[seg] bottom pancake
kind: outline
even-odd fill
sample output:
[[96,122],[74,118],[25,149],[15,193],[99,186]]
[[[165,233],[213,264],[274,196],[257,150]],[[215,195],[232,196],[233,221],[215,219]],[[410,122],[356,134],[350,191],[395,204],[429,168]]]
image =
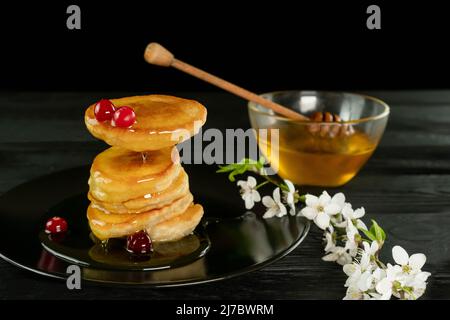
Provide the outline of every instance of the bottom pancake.
[[203,207],[198,204],[191,204],[185,212],[170,219],[150,227],[146,229],[152,241],[173,241],[178,240],[192,233],[195,228],[199,223],[203,215]]
[[110,213],[92,203],[88,208],[87,213],[90,229],[98,239],[103,240],[128,236],[139,230],[147,230],[150,236],[153,241],[170,241],[177,240],[191,233],[195,228],[199,222],[203,214],[203,208],[199,205],[192,205],[193,198],[191,194],[189,194],[176,200],[170,205],[157,209],[137,214],[116,214]]

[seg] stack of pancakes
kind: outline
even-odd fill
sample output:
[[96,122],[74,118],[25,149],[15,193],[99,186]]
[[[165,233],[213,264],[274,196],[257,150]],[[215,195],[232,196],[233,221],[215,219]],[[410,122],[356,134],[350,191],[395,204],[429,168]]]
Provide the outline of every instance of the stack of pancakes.
[[133,108],[136,115],[136,122],[129,128],[114,127],[109,121],[99,123],[95,117],[93,104],[85,112],[85,122],[88,130],[96,137],[103,140],[112,146],[95,158],[91,168],[89,182],[90,187],[88,197],[91,202],[88,208],[87,215],[90,227],[95,236],[101,240],[126,236],[145,229],[153,241],[172,241],[177,240],[191,233],[200,221],[204,211],[201,205],[193,203],[193,197],[189,189],[188,176],[181,166],[178,152],[175,145],[197,133],[206,120],[206,109],[198,102],[169,96],[151,95],[115,99],[110,99],[116,107],[127,106]]

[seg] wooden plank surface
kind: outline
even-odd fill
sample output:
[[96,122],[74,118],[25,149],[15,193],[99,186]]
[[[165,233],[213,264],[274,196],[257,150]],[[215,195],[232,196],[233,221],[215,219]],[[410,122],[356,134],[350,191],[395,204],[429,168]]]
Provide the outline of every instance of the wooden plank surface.
[[[450,223],[450,91],[395,91],[369,93],[388,101],[392,111],[387,130],[379,147],[360,174],[347,185],[329,192],[344,191],[354,206],[364,206],[367,212],[366,219],[374,218],[386,229],[388,236],[385,250],[385,260],[390,261],[390,248],[397,243],[403,246],[410,252],[423,252],[429,257],[425,268],[433,273],[424,299],[450,298],[450,236],[447,230]],[[345,293],[344,283],[345,276],[339,266],[321,261],[323,250],[320,233],[314,228],[303,244],[287,257],[259,271],[226,281],[192,287],[164,289],[125,289],[94,286],[86,286],[79,292],[69,292],[63,282],[49,279],[19,269],[0,260],[0,298],[45,298],[126,299],[130,298],[167,299],[199,298],[264,299],[341,299]],[[90,163],[95,155],[105,148],[104,144],[94,140],[85,129],[83,122],[83,112],[87,104],[103,97],[117,97],[139,93],[135,92],[68,92],[50,93],[28,92],[0,92],[0,194],[34,177],[68,168]],[[224,128],[247,128],[249,124],[244,101],[225,93],[207,93],[177,92],[179,96],[200,100],[209,108],[207,127]],[[310,191],[320,192],[319,188]]]

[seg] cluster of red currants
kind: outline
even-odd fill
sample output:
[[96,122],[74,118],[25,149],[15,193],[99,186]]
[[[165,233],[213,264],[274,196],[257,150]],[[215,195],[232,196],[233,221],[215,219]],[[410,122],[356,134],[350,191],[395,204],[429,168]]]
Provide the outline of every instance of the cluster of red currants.
[[114,105],[109,99],[103,99],[95,104],[94,113],[97,121],[102,122],[107,121],[111,121],[111,125],[117,127],[129,127],[134,124],[136,120],[136,116],[134,110],[130,107],[124,106],[117,108]]

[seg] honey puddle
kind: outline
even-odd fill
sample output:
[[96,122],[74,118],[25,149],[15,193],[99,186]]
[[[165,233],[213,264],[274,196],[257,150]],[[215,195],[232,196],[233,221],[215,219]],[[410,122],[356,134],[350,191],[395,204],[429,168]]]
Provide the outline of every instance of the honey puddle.
[[310,133],[304,127],[296,130],[279,129],[279,148],[278,157],[272,152],[272,148],[270,135],[265,139],[258,137],[258,142],[261,150],[275,168],[278,167],[278,174],[283,178],[288,179],[295,183],[300,185],[321,186],[339,186],[344,184],[354,177],[372,154],[377,144],[370,140],[368,136],[364,133],[357,131],[348,136],[331,138],[327,137],[322,137]]

